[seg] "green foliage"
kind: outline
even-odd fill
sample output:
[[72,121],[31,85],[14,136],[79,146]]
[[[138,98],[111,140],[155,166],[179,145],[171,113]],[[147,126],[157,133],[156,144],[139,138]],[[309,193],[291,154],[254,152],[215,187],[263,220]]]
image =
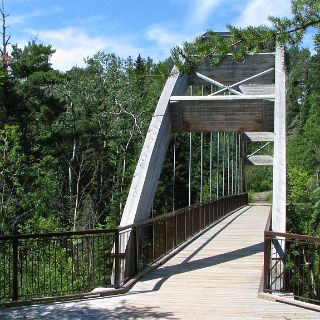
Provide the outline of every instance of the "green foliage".
[[264,166],[261,167],[250,166],[246,167],[247,189],[251,191],[252,192],[259,192],[268,191],[272,190],[272,167],[268,167]]
[[308,78],[310,75],[308,71],[308,64],[310,60],[310,54],[309,50],[305,49],[299,49],[296,45],[288,50],[286,57],[287,70],[288,74],[287,81],[287,126],[290,135],[302,130],[308,115],[309,108],[305,108],[305,102],[308,97],[308,94],[310,90],[308,85],[309,83]]
[[227,26],[230,34],[226,35],[209,31],[203,36],[196,38],[194,42],[190,43],[184,42],[181,48],[178,46],[172,49],[171,54],[173,61],[181,73],[190,74],[197,66],[206,61],[208,61],[214,66],[219,65],[226,56],[227,54],[232,53],[233,57],[236,61],[243,61],[247,55],[259,52],[263,48],[272,47],[274,43],[269,41],[270,37],[270,33],[269,28],[263,26],[255,28],[251,27],[240,29],[231,26]]
[[15,45],[12,46],[12,54],[11,52],[12,60],[10,63],[11,75],[15,78],[22,79],[27,77],[36,71],[40,71],[45,72],[51,70],[51,63],[49,62],[50,58],[55,51],[50,45],[47,46],[42,44],[38,44],[34,41],[29,41],[27,45],[22,49]]
[[[57,237],[53,236],[42,238],[20,239],[18,243],[19,265],[24,266],[19,269],[18,286],[19,284],[19,300],[27,300],[31,299],[89,292],[98,287],[106,287],[110,286],[113,263],[112,251],[114,244],[114,235],[107,232],[93,235],[91,234],[80,236],[71,236]],[[7,253],[12,252],[12,241],[3,241],[1,244],[0,258],[2,262],[0,265],[0,280],[2,285],[0,289],[0,302],[6,302],[11,301],[12,297],[12,257]],[[46,224],[46,221],[40,220],[39,224]]]
[[[92,228],[103,225],[113,227],[118,224],[127,195],[131,180],[149,123],[163,85],[174,63],[184,72],[190,73],[197,65],[209,59],[212,64],[218,65],[230,51],[237,61],[242,61],[248,53],[255,53],[264,49],[274,49],[274,40],[290,42],[299,40],[305,28],[311,25],[317,27],[318,4],[313,1],[293,1],[293,19],[270,18],[274,26],[249,27],[240,29],[228,25],[230,35],[226,36],[209,31],[207,35],[172,51],[172,59],[156,64],[150,58],[122,59],[114,55],[101,52],[87,59],[85,68],[74,68],[64,74],[51,69],[50,58],[55,51],[52,47],[31,41],[23,48],[14,45],[7,76],[1,92],[7,123],[14,125],[1,131],[1,152],[5,155],[2,160],[3,204],[2,219],[2,234],[19,230],[23,232]],[[319,55],[311,57],[308,51],[294,48],[288,56],[289,85],[288,94],[288,119],[291,137],[288,147],[288,162],[290,167],[304,168],[310,178],[319,166],[319,110],[318,106],[320,86],[318,79],[319,69]],[[172,190],[173,181],[172,168],[173,146],[169,145],[169,153],[158,188],[158,195],[153,209],[158,213],[172,209],[173,195],[175,193],[175,207],[187,205],[188,169],[186,163],[188,156],[187,137],[182,135],[177,140],[177,160],[175,190]],[[252,190],[270,190],[271,181],[269,168],[250,172],[248,182]],[[192,197],[196,202],[200,185],[200,160],[195,155],[199,154],[200,136],[193,135],[194,154],[193,164]],[[204,200],[209,200],[209,173],[204,170]],[[208,153],[204,154],[204,167],[208,168]],[[203,142],[208,150],[208,135]],[[315,37],[315,44],[319,45],[319,37]],[[302,178],[294,180],[295,187]],[[295,190],[291,199],[297,199]],[[216,193],[214,180],[212,193]],[[222,175],[217,178],[222,184]]]
[[42,232],[61,230],[94,228],[98,226],[116,227],[119,222],[143,140],[162,87],[172,66],[170,61],[155,64],[150,58],[144,59],[139,55],[134,63],[131,58],[125,59],[101,52],[86,60],[86,68],[74,68],[64,74],[51,69],[50,58],[54,51],[51,47],[31,41],[23,48],[13,46],[6,85],[3,92],[8,123],[12,124],[14,129],[8,128],[1,132],[3,142],[0,147],[5,155],[2,160],[3,174],[3,199],[1,215],[1,233],[24,232]]
[[19,223],[21,223],[23,212],[23,205],[26,199],[26,194],[24,177],[25,169],[25,157],[20,146],[21,134],[19,128],[16,126],[5,126],[4,129],[0,130],[0,152],[1,156],[0,161],[0,190],[1,194],[0,211],[0,234],[12,233],[17,230]]
[[312,175],[307,171],[300,167],[295,167],[291,168],[291,166],[288,170],[288,180],[290,192],[289,197],[289,201],[296,203],[306,202],[308,200],[308,196],[311,187],[314,182],[314,179]]
[[320,6],[318,0],[292,0],[292,18],[268,17],[273,26],[269,27],[263,25],[255,27],[250,26],[243,28],[238,28],[231,25],[227,25],[229,35],[216,33],[209,30],[204,36],[198,37],[192,43],[184,42],[183,44],[172,49],[171,54],[173,60],[180,72],[189,74],[199,65],[205,61],[209,61],[213,65],[218,65],[225,57],[230,52],[236,61],[243,61],[248,54],[253,54],[263,50],[269,50],[274,48],[275,43],[292,45],[301,42],[305,31],[310,27],[319,28],[320,24]]

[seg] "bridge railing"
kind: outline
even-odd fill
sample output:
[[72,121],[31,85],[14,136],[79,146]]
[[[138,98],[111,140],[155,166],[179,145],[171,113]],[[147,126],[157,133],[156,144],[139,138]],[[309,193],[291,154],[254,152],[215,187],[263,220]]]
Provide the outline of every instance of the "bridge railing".
[[315,237],[289,233],[281,233],[265,230],[265,254],[264,277],[264,292],[285,294],[290,298],[309,303],[320,304],[320,237]]
[[210,202],[194,205],[165,214],[159,216],[140,223],[127,226],[119,229],[120,239],[120,252],[126,245],[126,249],[123,255],[121,265],[117,268],[123,272],[122,279],[124,282],[129,279],[147,266],[150,265],[160,259],[207,227],[218,221],[232,211],[241,207],[248,203],[248,193],[242,193],[244,194],[232,195],[214,200]]
[[[248,200],[247,194],[240,194],[217,199],[211,202],[195,205],[156,217],[143,222],[122,228],[106,230],[90,230],[71,232],[60,232],[41,234],[31,234],[0,236],[0,305],[18,301],[34,301],[55,300],[70,298],[79,298],[98,294],[93,289],[98,288],[119,287],[132,276],[170,252],[208,226],[218,221],[232,211],[247,204]],[[111,284],[113,275],[115,284]]]
[[110,279],[112,271],[113,261],[112,249],[116,240],[116,230],[88,230],[75,232],[61,232],[42,234],[30,234],[6,236],[0,237],[0,303],[22,300],[33,300],[55,296],[64,296],[88,292],[98,286],[110,287]]

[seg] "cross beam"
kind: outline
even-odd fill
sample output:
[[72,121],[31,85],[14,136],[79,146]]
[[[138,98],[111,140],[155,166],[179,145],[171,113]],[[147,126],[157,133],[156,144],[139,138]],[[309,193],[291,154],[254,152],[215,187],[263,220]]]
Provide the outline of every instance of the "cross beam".
[[229,86],[225,86],[225,88],[222,88],[222,89],[215,92],[209,95],[212,95],[210,96],[216,95],[230,88],[232,88],[245,83],[249,81],[259,77],[265,74],[274,70],[274,68],[271,68],[262,72],[247,78],[243,80]]
[[196,72],[196,75],[200,78],[206,81],[219,87],[223,89],[223,90],[221,91],[228,90],[233,93],[237,95],[242,95],[242,93],[238,91],[230,87],[232,86],[227,86],[217,81],[199,73],[200,72]]

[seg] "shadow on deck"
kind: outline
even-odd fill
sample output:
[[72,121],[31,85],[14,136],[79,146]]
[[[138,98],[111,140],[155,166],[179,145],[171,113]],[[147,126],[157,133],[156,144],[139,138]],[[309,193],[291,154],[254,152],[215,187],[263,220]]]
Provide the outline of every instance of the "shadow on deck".
[[269,210],[269,206],[255,206],[243,208],[227,218],[218,225],[213,227],[186,247],[160,267],[142,278],[127,294],[111,297],[60,303],[54,303],[0,310],[0,319],[118,319],[236,319],[320,319],[318,313],[287,305],[264,300],[257,297],[263,261],[263,232]]

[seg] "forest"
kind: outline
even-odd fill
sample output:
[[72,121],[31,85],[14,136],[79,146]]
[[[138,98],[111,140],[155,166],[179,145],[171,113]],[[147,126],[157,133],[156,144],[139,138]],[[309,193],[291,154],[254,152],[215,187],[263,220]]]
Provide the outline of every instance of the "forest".
[[[154,62],[151,58],[135,57],[121,58],[112,53],[98,52],[93,56],[85,58],[85,67],[75,67],[66,72],[54,70],[49,60],[56,51],[51,45],[45,45],[31,39],[25,47],[14,45],[8,55],[8,34],[3,34],[1,51],[0,128],[0,235],[116,227],[119,222],[133,174],[150,120],[163,86],[171,71],[173,63],[177,63],[177,53],[173,50],[172,57],[160,62]],[[288,196],[289,209],[288,230],[296,233],[320,235],[320,117],[319,100],[320,80],[318,76],[320,69],[320,37],[318,33],[314,37],[314,52],[292,43],[286,43],[287,92],[288,180],[289,191]],[[172,187],[171,167],[166,162],[154,206],[155,212],[164,212],[172,207],[171,191]],[[183,194],[187,189],[187,169],[182,166],[188,150],[184,147],[186,136],[182,135],[176,138],[181,165],[176,166],[181,178],[176,183],[176,207],[187,205]],[[247,171],[248,189],[255,192],[271,190],[271,174],[269,169]],[[169,162],[172,157],[171,145],[168,152]],[[196,170],[194,174],[196,182],[200,173]]]
[[[217,66],[231,50],[235,60],[241,62],[246,56],[274,46],[275,40],[285,47],[287,82],[287,177],[288,193],[287,232],[320,237],[320,32],[320,5],[314,0],[292,0],[293,19],[271,17],[272,28],[263,26],[240,29],[228,25],[230,36],[223,39],[213,32],[204,42],[202,38],[172,49],[171,56],[164,60],[155,62],[149,57],[120,57],[115,54],[101,51],[90,57],[85,58],[83,67],[76,67],[64,72],[54,69],[50,61],[55,53],[54,47],[31,39],[25,46],[10,45],[10,31],[7,27],[5,8],[0,9],[2,24],[0,54],[0,235],[4,239],[1,245],[0,284],[0,301],[18,300],[18,294],[24,299],[45,296],[88,292],[98,286],[110,286],[114,260],[115,232],[109,229],[118,227],[134,172],[151,119],[163,87],[174,65],[183,73],[189,73],[207,58]],[[217,187],[226,184],[226,176],[217,170],[218,163],[226,163],[225,154],[209,156],[208,149],[220,150],[237,142],[240,133],[197,133],[190,135],[186,132],[172,135],[152,209],[152,216],[188,206],[188,184],[189,138],[192,143],[192,178],[190,192],[192,203],[205,202],[226,194]],[[309,273],[312,280],[308,288],[298,294],[316,297],[315,277],[319,278],[319,247],[307,257],[304,250],[298,254],[294,244],[288,252],[289,272],[294,271],[293,283],[300,285],[305,273]],[[272,190],[272,167],[245,168],[246,187],[250,194]],[[303,48],[303,33],[313,25],[313,43],[310,49]],[[232,170],[240,170],[240,158],[232,150],[230,155]],[[241,192],[243,181],[232,181],[231,194]],[[193,88],[192,93],[197,95],[213,89],[209,87]],[[147,265],[146,254],[136,261],[137,267]],[[144,243],[146,253],[151,247],[152,237]],[[202,159],[204,171],[200,165],[201,145],[205,151]],[[301,263],[297,266],[293,264],[297,255]],[[211,165],[214,173],[213,182],[209,171]],[[272,145],[263,152],[272,153]],[[58,236],[44,234],[58,231]],[[253,152],[248,145],[246,152]],[[229,195],[229,177],[227,187]]]
[[108,227],[117,226],[119,219],[119,215],[126,199],[126,194],[153,110],[171,66],[169,61],[154,63],[150,58],[122,59],[114,55],[100,52],[93,57],[86,59],[86,68],[76,68],[64,73],[55,70],[51,67],[50,58],[54,51],[51,47],[31,41],[25,48],[13,47],[9,64],[3,68],[1,99],[2,106],[1,153],[1,234],[89,229],[97,227],[101,224]]

